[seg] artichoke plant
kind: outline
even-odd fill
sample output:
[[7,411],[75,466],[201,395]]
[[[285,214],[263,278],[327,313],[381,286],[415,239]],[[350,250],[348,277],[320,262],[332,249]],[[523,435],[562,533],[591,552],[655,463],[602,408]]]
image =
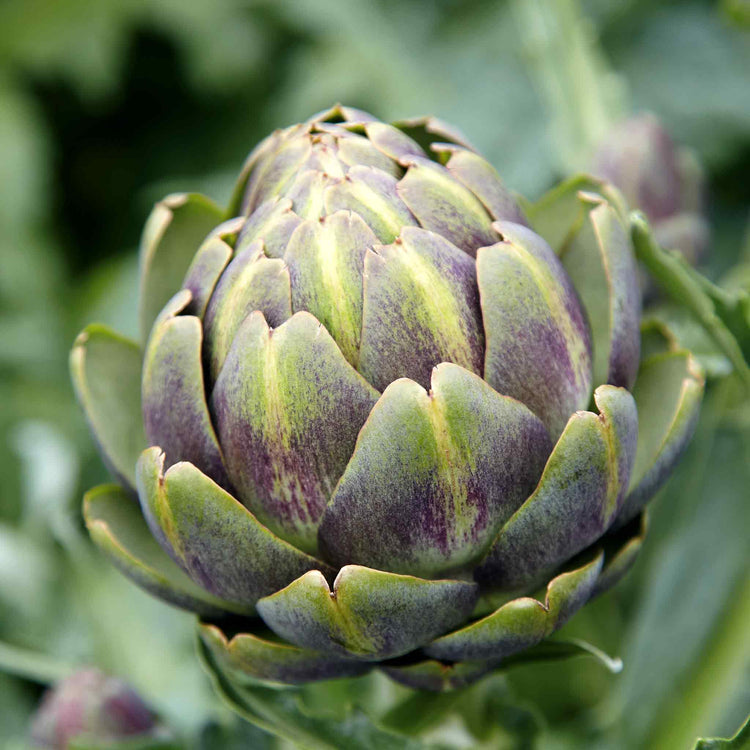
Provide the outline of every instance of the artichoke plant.
[[171,195],[156,206],[145,228],[141,252],[140,345],[97,325],[83,331],[70,357],[76,391],[103,456],[119,484],[96,487],[84,498],[85,519],[92,538],[123,572],[157,597],[200,614],[203,646],[231,680],[295,683],[363,674],[376,667],[404,685],[435,691],[465,685],[491,670],[551,648],[542,643],[583,605],[622,578],[641,546],[644,506],[669,475],[694,426],[704,385],[691,354],[648,339],[641,353],[640,300],[626,207],[617,190],[590,177],[575,178],[523,209],[486,161],[453,129],[430,117],[386,124],[359,110],[338,107],[267,137],[248,157],[226,211],[197,195]]

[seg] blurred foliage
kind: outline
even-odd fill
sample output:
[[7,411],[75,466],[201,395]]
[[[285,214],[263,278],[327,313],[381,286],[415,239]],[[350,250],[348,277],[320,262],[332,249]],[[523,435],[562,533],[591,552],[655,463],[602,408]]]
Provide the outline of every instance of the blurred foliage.
[[[431,112],[460,126],[497,167],[510,186],[534,198],[569,169],[585,167],[597,137],[622,113],[649,109],[658,113],[677,140],[694,149],[708,168],[713,245],[702,270],[728,288],[750,285],[750,180],[750,41],[746,1],[588,0],[583,18],[573,0],[496,1],[488,0],[247,0],[63,0],[5,0],[0,9],[0,224],[0,642],[0,734],[1,747],[24,747],[29,716],[45,684],[80,664],[93,663],[132,682],[191,748],[277,747],[277,740],[233,717],[215,698],[194,654],[192,619],[143,595],[100,561],[82,530],[78,509],[82,490],[106,479],[68,385],[66,354],[76,332],[93,318],[134,334],[138,233],[152,202],[171,190],[197,190],[225,202],[235,170],[261,136],[340,100],[386,119]],[[683,463],[654,509],[646,547],[629,578],[565,627],[568,637],[582,637],[623,658],[626,669],[616,677],[588,659],[517,669],[453,697],[422,698],[412,708],[428,741],[471,741],[466,727],[489,748],[688,748],[697,736],[732,736],[750,707],[750,658],[747,530],[750,526],[750,412],[719,353],[703,340],[705,362],[716,364],[698,433]],[[319,721],[355,699],[385,727],[402,715],[385,685],[351,682],[275,695],[285,711],[293,703],[309,721]],[[441,724],[455,700],[462,706],[463,722]],[[683,321],[681,337],[695,342],[694,324]]]

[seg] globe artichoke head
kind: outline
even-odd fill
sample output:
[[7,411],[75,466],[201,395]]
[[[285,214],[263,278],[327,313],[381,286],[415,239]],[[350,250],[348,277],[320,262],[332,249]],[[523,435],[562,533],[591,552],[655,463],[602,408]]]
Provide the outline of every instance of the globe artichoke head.
[[523,211],[492,168],[455,131],[432,118],[385,124],[358,110],[339,107],[266,138],[249,157],[227,212],[196,195],[171,196],[156,207],[143,235],[140,313],[144,346],[127,342],[99,326],[86,329],[73,348],[72,369],[77,391],[105,459],[122,485],[96,488],[85,499],[85,518],[94,539],[127,575],[157,596],[203,615],[202,639],[216,661],[232,676],[292,683],[360,674],[377,667],[414,688],[441,689],[467,683],[539,643],[625,572],[640,544],[640,511],[669,473],[691,432],[703,386],[689,353],[665,348],[640,361],[640,300],[623,199],[603,182],[578,177]]

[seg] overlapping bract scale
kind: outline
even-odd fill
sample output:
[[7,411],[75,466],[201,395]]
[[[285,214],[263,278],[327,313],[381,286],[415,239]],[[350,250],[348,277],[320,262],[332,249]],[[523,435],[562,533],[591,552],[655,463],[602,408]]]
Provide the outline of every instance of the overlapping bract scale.
[[534,582],[599,538],[616,517],[628,486],[635,457],[637,434],[637,411],[634,400],[626,390],[602,385],[594,395],[600,412],[598,416],[590,412],[576,412],[570,419],[551,455],[535,491],[501,529],[486,558],[476,571],[477,580],[493,588],[517,589]]
[[168,465],[183,461],[189,461],[199,466],[218,483],[225,487],[229,486],[223,459],[206,402],[204,376],[201,358],[202,348],[202,329],[200,319],[191,315],[180,315],[191,301],[193,295],[184,289],[170,301],[155,322],[146,348],[142,377],[142,398],[145,430],[149,445],[158,445],[166,452]]
[[408,377],[425,386],[429,384],[432,368],[442,362],[452,362],[478,374],[482,372],[484,342],[474,261],[442,236],[422,229],[406,227],[394,244],[373,246],[364,258],[363,306],[359,371],[381,391],[400,377]]
[[494,225],[502,235],[502,242],[478,250],[476,266],[486,339],[484,377],[496,390],[523,401],[543,420],[554,438],[559,436],[570,414],[588,404],[592,384],[591,339],[575,290],[557,258],[542,238],[523,226],[508,222],[498,222]]
[[[385,124],[361,110],[338,106],[266,138],[247,158],[226,214],[198,195],[171,196],[156,207],[143,236],[140,316],[144,349],[96,326],[79,336],[70,359],[74,385],[105,460],[126,490],[107,485],[88,493],[84,513],[92,538],[127,576],[162,599],[210,618],[245,614],[244,631],[230,639],[216,623],[200,627],[205,650],[232,678],[294,683],[362,674],[375,666],[404,685],[436,691],[464,685],[534,649],[589,600],[619,580],[634,560],[643,538],[642,508],[670,473],[695,425],[703,382],[690,353],[671,349],[639,359],[639,298],[625,208],[617,192],[589,177],[570,181],[523,212],[492,167],[454,129],[430,117]],[[489,610],[482,602],[501,591],[505,604]]]
[[254,312],[245,319],[233,343],[213,391],[212,405],[229,475],[243,502],[278,534],[308,551],[315,551],[317,528],[333,490],[348,463],[360,430],[379,394],[349,364],[326,329],[309,312],[298,312],[276,329],[270,328],[262,313]]
[[319,536],[326,555],[340,566],[351,561],[377,568],[431,577],[463,569],[475,562],[489,545],[496,532],[532,491],[552,447],[544,425],[524,405],[492,390],[484,381],[458,365],[444,363],[434,369],[429,392],[409,378],[392,382],[373,409],[358,437],[356,449],[323,517]]
[[377,243],[377,238],[358,214],[347,211],[339,211],[318,221],[306,221],[299,225],[289,240],[284,256],[291,282],[292,307],[294,311],[309,311],[326,327],[349,362],[356,367],[358,361],[362,326],[362,284],[366,253]]
[[266,623],[279,635],[295,645],[328,654],[374,661],[402,656],[463,622],[473,609],[478,595],[476,584],[452,580],[427,580],[384,572],[356,565],[348,565],[341,568],[332,588],[320,572],[310,571],[280,591],[258,602],[258,611]]

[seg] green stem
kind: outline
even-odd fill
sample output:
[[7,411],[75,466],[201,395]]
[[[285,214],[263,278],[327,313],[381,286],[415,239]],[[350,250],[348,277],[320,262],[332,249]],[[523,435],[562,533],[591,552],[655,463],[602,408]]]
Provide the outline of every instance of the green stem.
[[615,123],[627,114],[626,81],[612,71],[596,38],[596,30],[582,11],[578,0],[513,0],[511,7],[516,17],[519,35],[540,95],[549,112],[558,154],[564,171],[579,170],[589,164],[594,149]]

